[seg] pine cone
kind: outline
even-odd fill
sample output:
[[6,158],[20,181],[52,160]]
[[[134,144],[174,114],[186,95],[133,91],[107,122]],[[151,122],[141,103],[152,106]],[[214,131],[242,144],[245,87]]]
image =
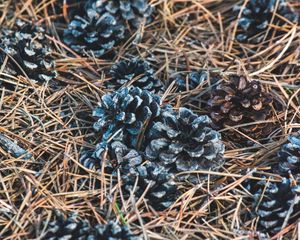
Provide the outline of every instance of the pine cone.
[[[220,129],[229,126],[233,127],[242,124],[250,124],[252,125],[243,126],[239,127],[238,130],[257,141],[268,136],[274,129],[275,125],[271,123],[252,124],[253,122],[258,121],[270,120],[273,116],[271,107],[273,99],[269,94],[264,91],[259,81],[247,81],[245,77],[233,75],[228,82],[219,83],[211,92],[212,96],[208,103],[208,110],[216,128]],[[228,130],[226,133],[226,137],[230,140],[236,142],[242,142],[248,140],[237,132],[233,130]]]
[[[285,0],[250,0],[242,11],[242,15],[238,22],[238,34],[236,35],[236,39],[241,42],[260,43],[264,39],[265,35],[270,23],[282,26],[287,21],[284,21],[278,17],[276,17],[275,13],[281,16],[291,22],[296,23],[298,22],[298,16],[287,4]],[[240,10],[241,6],[237,6],[235,10]],[[278,1],[278,7],[276,7]]]
[[190,72],[186,77],[184,77],[181,75],[177,76],[175,80],[176,81],[177,91],[181,92],[182,91],[187,91],[196,89],[198,86],[203,84],[204,82],[204,81],[208,80],[208,73],[205,71],[192,71],[194,72]]
[[95,130],[101,130],[103,134],[102,142],[106,142],[111,138],[123,142],[126,146],[138,149],[144,134],[148,129],[148,125],[152,123],[153,120],[160,115],[160,98],[156,95],[149,92],[150,91],[142,90],[137,87],[133,87],[129,88],[123,88],[113,93],[104,95],[98,107],[94,110],[93,115],[98,119],[94,126]]
[[[175,197],[176,193],[176,187],[171,174],[167,173],[164,167],[151,163],[142,164],[142,157],[136,150],[130,149],[121,142],[116,141],[104,147],[104,145],[97,147],[90,158],[81,158],[81,163],[88,168],[95,167],[100,169],[103,162],[103,157],[106,156],[105,164],[104,168],[106,173],[111,174],[116,177],[120,176],[122,180],[124,193],[129,193],[132,189],[135,197],[139,198],[144,192],[150,183],[150,187],[145,196],[149,205],[158,210],[161,210],[167,208],[172,205],[176,199]],[[137,178],[138,180],[136,189],[133,189]]]
[[56,220],[52,221],[50,221],[47,225],[46,235],[41,239],[48,240],[54,240],[65,239],[76,240],[74,239],[83,240],[88,239],[88,237],[93,237],[93,234],[91,232],[92,228],[87,220],[81,220],[77,219],[77,215],[74,213],[70,214],[66,219],[61,212],[57,211],[55,211],[55,215],[57,216]]
[[134,149],[130,149],[125,145],[118,141],[116,141],[109,144],[105,144],[101,143],[97,145],[94,151],[90,151],[86,153],[84,153],[80,159],[81,164],[83,164],[87,168],[91,169],[94,167],[97,169],[101,169],[103,161],[104,154],[106,153],[107,160],[105,162],[105,172],[117,176],[117,170],[119,169],[121,173],[125,172],[126,173],[130,170],[127,170],[142,163],[142,158],[140,154]]
[[64,30],[64,34],[63,38],[65,43],[71,47],[74,51],[82,55],[90,54],[96,57],[112,57],[112,51],[115,46],[124,38],[124,26],[117,21],[111,14],[107,13],[100,15],[94,11],[90,11],[87,16],[83,16],[76,15],[73,20],[69,23],[68,28]]
[[[123,175],[128,173],[130,169],[141,164],[142,162],[142,158],[140,154],[136,150],[128,148],[120,142],[117,141],[104,144],[104,143],[97,144],[95,149],[91,151],[84,151],[79,160],[79,162],[86,168],[95,170],[101,175],[103,170],[105,174],[109,174],[114,177],[114,180],[118,178],[119,174]],[[101,182],[88,179],[83,180],[78,182],[78,188],[94,186],[96,188],[101,188]]]
[[[157,210],[163,210],[171,206],[175,202],[177,189],[174,181],[171,173],[170,175],[165,168],[154,163],[149,162],[143,165],[139,165],[136,167],[127,167],[127,175],[123,168],[122,180],[124,190],[130,192],[132,191],[135,197],[139,197],[143,195],[146,189],[149,188],[145,196],[147,203]],[[136,187],[135,186],[137,178],[138,179]]]
[[50,56],[51,50],[49,46],[45,37],[45,32],[43,28],[34,26],[30,24],[26,24],[20,20],[16,22],[17,29],[12,30],[4,29],[2,31],[1,47],[4,49],[5,53],[10,56],[8,64],[8,71],[12,74],[18,74],[27,76],[31,79],[36,81],[43,82],[48,81],[56,77],[57,74],[55,70],[54,71],[55,64]]
[[[104,152],[107,150],[107,144],[103,142],[100,143],[95,146],[95,150],[84,151],[79,160],[80,163],[85,167],[89,169],[91,169],[95,168],[95,170],[100,171],[102,167],[103,162],[102,160]],[[116,166],[116,164],[114,162],[110,161],[106,161],[105,164],[105,172],[111,174],[115,168]]]
[[94,227],[91,226],[88,220],[83,220],[77,219],[77,214],[73,213],[66,218],[59,211],[55,211],[57,218],[56,220],[52,221],[47,225],[48,229],[45,236],[41,239],[48,240],[60,240],[64,239],[73,240],[87,240],[85,239],[94,240],[102,239],[119,240],[142,240],[139,236],[132,234],[127,226],[121,226],[115,222],[111,221],[104,225],[99,224]]
[[[161,120],[156,122],[150,130],[149,133],[149,143],[145,151],[145,155],[147,159],[157,162],[161,165],[164,165],[170,171],[176,173],[184,171],[207,170],[215,170],[221,167],[223,163],[224,144],[222,143],[220,134],[210,128],[211,119],[207,116],[198,116],[191,111],[185,108],[179,108],[178,114],[169,109],[162,112]],[[191,176],[187,175],[184,177],[189,177],[189,180],[193,180]]]
[[139,28],[142,22],[146,22],[144,23],[147,24],[151,22],[151,14],[153,10],[152,6],[148,4],[147,0],[90,0],[86,6],[87,12],[92,11],[96,11],[101,14],[108,12],[123,22],[127,22],[134,28]]
[[292,210],[288,223],[292,223],[298,218],[300,217],[300,184],[293,185],[293,181],[289,179],[283,178],[282,182],[274,182],[263,180],[257,182],[251,181],[248,183],[247,188],[249,192],[253,194],[253,209],[257,209],[256,213],[259,218],[258,223],[258,228],[262,231],[273,235],[280,231],[284,222],[288,212],[294,202],[295,204]]
[[288,137],[288,143],[284,144],[281,148],[281,149],[278,153],[279,159],[279,163],[277,167],[277,171],[279,171],[279,173],[287,175],[290,171],[293,174],[300,174],[300,131],[298,131],[298,133],[293,134]]
[[104,225],[97,225],[95,228],[95,234],[94,238],[91,238],[91,240],[107,240],[142,240],[142,238],[131,233],[128,227],[117,224],[116,222],[111,221]]
[[138,59],[134,59],[130,61],[121,61],[111,67],[110,74],[112,78],[111,80],[106,82],[108,87],[115,89],[117,89],[125,85],[127,86],[130,84],[133,86],[138,87],[143,90],[147,90],[151,92],[158,93],[163,90],[163,86],[161,81],[154,76],[154,70],[149,66],[148,62]]

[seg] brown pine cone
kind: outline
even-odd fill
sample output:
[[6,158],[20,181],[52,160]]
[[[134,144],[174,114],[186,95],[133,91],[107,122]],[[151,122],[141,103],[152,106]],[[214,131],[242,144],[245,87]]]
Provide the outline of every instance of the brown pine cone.
[[[261,121],[271,120],[273,116],[272,108],[273,98],[270,94],[266,93],[258,81],[248,81],[244,76],[232,75],[229,80],[221,83],[211,90],[211,98],[208,102],[208,110],[216,128],[220,129],[228,127],[233,127],[237,130],[231,129],[225,132],[224,137],[231,141],[242,143],[243,142],[249,140],[238,132],[239,131],[251,138],[256,141],[259,141],[265,138],[274,130],[275,124],[271,123],[254,123]],[[242,124],[244,126],[237,127]]]

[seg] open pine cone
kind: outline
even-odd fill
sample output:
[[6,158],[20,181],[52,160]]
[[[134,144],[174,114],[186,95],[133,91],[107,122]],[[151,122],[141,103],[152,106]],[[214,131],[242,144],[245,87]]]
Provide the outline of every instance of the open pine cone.
[[118,169],[121,173],[128,172],[130,168],[134,167],[142,163],[142,158],[140,154],[136,150],[128,148],[129,147],[118,141],[116,141],[108,144],[99,143],[96,147],[94,151],[90,151],[86,152],[81,156],[80,161],[86,168],[93,169],[91,168],[101,169],[104,157],[106,156],[107,160],[105,162],[105,172],[117,176]]
[[151,14],[153,10],[152,6],[149,5],[147,0],[93,0],[89,0],[86,6],[87,11],[95,11],[101,14],[108,12],[123,22],[128,22],[132,27],[136,28],[136,29],[140,27],[141,23],[147,24],[151,22]]
[[[94,167],[100,169],[104,159],[102,159],[106,156],[104,170],[107,173],[111,174],[116,177],[120,176],[123,182],[122,187],[123,188],[125,197],[130,194],[130,191],[134,190],[133,193],[136,198],[141,197],[149,184],[151,186],[145,196],[145,198],[150,206],[151,205],[154,209],[161,210],[170,206],[176,201],[176,187],[171,174],[167,172],[165,168],[152,163],[148,163],[142,164],[142,156],[135,150],[129,148],[119,141],[115,141],[105,147],[98,145],[92,155],[83,155],[80,161],[85,166],[89,168]],[[137,177],[138,179],[136,188],[134,188]]]
[[[271,23],[274,24],[281,26],[287,21],[282,20],[282,18],[277,17],[275,14],[279,15],[284,18],[293,23],[297,23],[299,18],[298,14],[291,9],[287,4],[286,0],[249,0],[246,6],[242,11],[242,15],[238,22],[238,34],[236,35],[236,39],[241,42],[260,43],[264,38],[266,34],[268,28]],[[237,6],[235,10],[240,10],[241,6]],[[276,5],[278,1],[278,6]]]
[[41,238],[44,240],[51,240],[68,239],[72,240],[73,239],[79,239],[83,240],[89,238],[87,237],[92,237],[90,223],[86,220],[84,220],[78,219],[76,214],[74,213],[70,214],[69,216],[65,217],[63,215],[60,211],[55,211],[56,219],[47,223],[47,228],[46,233],[44,237]]
[[138,87],[143,90],[147,90],[154,93],[158,93],[163,90],[163,86],[161,81],[154,76],[154,70],[150,67],[148,62],[138,59],[134,59],[129,61],[121,61],[115,64],[111,67],[110,74],[112,78],[111,80],[106,82],[107,86],[110,88],[117,89],[123,86],[128,86],[129,84],[133,86]]
[[58,211],[55,211],[56,216],[56,220],[50,221],[47,225],[46,235],[41,239],[46,240],[94,240],[100,240],[98,239],[109,240],[142,240],[139,236],[132,234],[127,226],[123,226],[113,221],[110,221],[106,224],[98,224],[94,227],[91,226],[88,220],[80,220],[74,212],[66,217],[64,217],[62,213]]
[[103,225],[98,224],[94,229],[94,238],[91,238],[91,240],[107,240],[141,240],[143,239],[139,236],[132,234],[128,227],[124,226],[110,220],[107,224]]
[[133,192],[134,196],[138,198],[143,195],[146,189],[149,188],[144,198],[147,200],[147,204],[152,206],[155,210],[163,210],[171,206],[176,200],[177,188],[173,179],[173,175],[169,173],[164,167],[151,162],[147,162],[149,163],[139,165],[135,167],[127,168],[127,171],[123,171],[122,177],[123,187],[128,193]]
[[156,117],[160,116],[160,104],[161,102],[160,97],[148,91],[135,87],[131,87],[129,88],[123,88],[113,93],[102,96],[99,106],[94,110],[93,115],[97,118],[97,122],[94,124],[94,128],[98,131],[102,131],[103,135],[102,141],[106,142],[110,139],[118,140],[130,147],[138,149],[139,146],[148,127]]
[[113,49],[124,37],[124,26],[119,22],[116,19],[112,14],[106,13],[100,15],[94,11],[89,11],[86,16],[82,16],[76,15],[69,24],[67,29],[64,30],[64,34],[63,38],[65,43],[71,47],[74,51],[82,55],[89,54],[96,57],[112,57]]
[[224,145],[223,144],[219,133],[210,128],[211,121],[208,116],[198,116],[191,111],[185,108],[180,108],[177,114],[170,109],[168,109],[162,112],[161,120],[157,121],[149,131],[149,143],[145,151],[146,158],[150,160],[158,163],[166,167],[170,171],[174,173],[178,173],[186,171],[207,170],[217,170],[222,166],[223,162]]
[[279,163],[277,167],[277,171],[282,174],[288,175],[289,172],[295,175],[300,173],[300,131],[296,132],[298,133],[292,134],[288,137],[288,142],[282,146],[279,152],[278,153],[279,159]]
[[191,72],[186,76],[185,77],[181,75],[177,76],[175,80],[176,82],[175,84],[177,87],[178,92],[185,91],[193,90],[202,84],[203,84],[204,81],[208,80],[208,73],[205,71],[194,71],[192,72]]
[[[272,109],[272,104],[273,100],[272,96],[264,91],[259,81],[249,81],[243,76],[232,75],[229,80],[221,83],[212,89],[211,98],[208,102],[208,110],[216,128],[220,129],[228,127],[234,127],[243,124],[250,124],[238,127],[237,129],[249,137],[257,141],[267,137],[274,129],[275,125],[272,123],[254,123],[257,121],[271,120],[273,116]],[[236,131],[229,129],[231,130],[226,131],[226,137],[233,142],[242,142],[248,139]]]
[[295,184],[292,179],[283,178],[281,182],[272,182],[265,179],[257,182],[253,181],[249,181],[246,187],[253,196],[253,207],[256,211],[257,216],[259,217],[258,222],[258,228],[263,232],[273,235],[280,231],[289,211],[291,210],[291,214],[288,220],[288,223],[292,223],[298,218],[300,217],[300,184],[298,183]]
[[[7,69],[11,74],[16,74],[25,76],[32,80],[34,80],[43,83],[51,80],[56,77],[57,73],[54,69],[55,64],[53,59],[50,57],[51,51],[48,42],[45,36],[45,31],[43,28],[35,26],[32,24],[27,24],[22,21],[18,20],[16,23],[16,29],[2,29],[2,36],[0,45],[4,50],[7,55],[9,55]],[[1,59],[5,58],[2,54]]]

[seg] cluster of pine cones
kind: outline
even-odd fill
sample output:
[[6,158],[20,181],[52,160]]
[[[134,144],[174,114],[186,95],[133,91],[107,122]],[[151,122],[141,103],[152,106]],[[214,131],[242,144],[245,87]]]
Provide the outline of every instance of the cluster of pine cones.
[[[137,202],[142,200],[152,211],[162,211],[178,207],[177,199],[180,195],[179,183],[186,184],[199,184],[206,179],[210,171],[218,172],[224,165],[225,139],[229,148],[248,147],[268,143],[278,128],[275,111],[283,107],[274,94],[266,89],[261,80],[251,78],[245,74],[224,74],[202,69],[184,74],[177,73],[170,85],[158,78],[149,61],[139,58],[130,56],[125,60],[117,60],[106,73],[110,76],[103,83],[103,87],[108,91],[99,97],[100,101],[93,111],[94,124],[93,126],[97,141],[94,148],[82,149],[79,161],[83,168],[110,175],[115,181],[119,179],[123,199],[128,200],[132,198]],[[57,0],[52,10],[56,14],[62,14],[67,9],[69,21],[65,23],[65,28],[61,29],[62,24],[58,22],[58,35],[72,56],[92,59],[115,60],[120,46],[128,41],[139,41],[138,37],[132,40],[132,35],[142,30],[144,26],[153,23],[156,9],[145,0],[95,0],[67,1]],[[251,196],[246,200],[251,202],[260,231],[274,236],[288,224],[294,223],[300,216],[300,131],[290,133],[286,144],[281,145],[277,158],[277,162],[270,171],[272,177],[268,178],[264,175],[253,175],[251,180],[247,180],[244,186]],[[53,44],[51,34],[44,25],[37,22],[28,22],[18,19],[12,28],[1,28],[0,49],[0,58],[5,74],[22,77],[31,83],[43,85],[54,83],[58,75],[52,50]],[[281,35],[281,31],[273,32],[269,28],[270,24],[299,23],[298,15],[286,4],[285,0],[250,0],[244,5],[237,5],[234,9],[237,24],[236,39],[240,44],[253,45],[266,41],[272,36]],[[137,234],[132,233],[126,225],[119,224],[116,218],[107,220],[107,224],[91,224],[87,219],[82,219],[74,213],[67,215],[55,210],[54,220],[43,222],[43,229],[35,230],[45,239],[124,239],[128,240],[143,239]],[[181,107],[167,103],[166,96],[171,89],[178,95],[201,89],[208,85],[207,90],[202,96],[201,115],[197,110],[187,106]],[[14,89],[16,85],[3,81],[4,87]],[[281,179],[273,177],[276,173]]]

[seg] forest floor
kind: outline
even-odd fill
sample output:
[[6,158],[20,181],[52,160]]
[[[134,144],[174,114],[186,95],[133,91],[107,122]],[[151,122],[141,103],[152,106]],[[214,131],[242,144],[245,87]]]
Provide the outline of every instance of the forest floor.
[[[44,26],[47,30],[46,38],[52,45],[52,55],[55,60],[58,75],[55,79],[55,84],[46,83],[40,84],[29,80],[24,76],[12,76],[1,71],[1,81],[14,86],[13,89],[2,86],[0,94],[0,133],[16,143],[33,156],[28,158],[12,156],[5,148],[0,148],[0,234],[7,239],[30,239],[32,226],[39,226],[44,220],[52,218],[51,209],[59,209],[66,213],[77,212],[80,217],[95,223],[104,223],[114,215],[119,222],[128,224],[132,232],[139,234],[149,239],[269,239],[257,231],[257,219],[247,199],[251,194],[241,185],[248,179],[257,179],[250,174],[254,172],[280,179],[278,175],[269,172],[276,159],[278,148],[287,141],[288,134],[300,128],[300,103],[299,72],[290,70],[300,66],[299,46],[300,26],[292,25],[279,30],[285,32],[261,45],[242,44],[236,41],[237,21],[233,14],[233,6],[238,2],[243,5],[243,1],[227,0],[152,0],[151,3],[155,8],[154,20],[148,25],[142,27],[117,48],[117,56],[111,60],[81,56],[69,48],[62,40],[60,34],[69,21],[68,16],[63,14],[53,14],[49,10],[56,1],[43,0],[36,4],[32,0],[13,1],[9,0],[0,2],[0,25],[6,27],[12,27],[16,20],[33,21]],[[100,138],[93,128],[94,120],[91,114],[103,95],[110,91],[102,83],[109,80],[107,72],[114,63],[123,59],[130,59],[136,57],[147,60],[155,71],[155,75],[168,87],[161,95],[163,102],[171,104],[174,108],[189,107],[197,114],[208,114],[207,110],[202,107],[206,100],[197,105],[205,91],[209,91],[210,85],[205,84],[191,91],[177,92],[172,81],[175,75],[201,69],[220,75],[225,79],[232,74],[245,75],[247,79],[256,80],[284,106],[281,111],[276,111],[272,120],[277,126],[267,142],[242,147],[225,139],[225,163],[218,172],[207,170],[192,172],[199,175],[199,183],[180,182],[176,183],[180,193],[176,202],[165,211],[156,211],[150,207],[141,199],[138,205],[134,205],[133,199],[122,202],[122,206],[115,201],[121,192],[118,182],[113,181],[112,177],[86,168],[78,161],[84,149],[93,149]],[[299,239],[300,223],[295,222],[287,225],[271,239]],[[289,1],[290,5],[300,12],[300,3]],[[220,129],[222,136],[232,128]],[[280,67],[284,68],[278,75],[275,71]]]

